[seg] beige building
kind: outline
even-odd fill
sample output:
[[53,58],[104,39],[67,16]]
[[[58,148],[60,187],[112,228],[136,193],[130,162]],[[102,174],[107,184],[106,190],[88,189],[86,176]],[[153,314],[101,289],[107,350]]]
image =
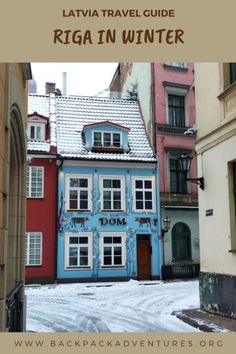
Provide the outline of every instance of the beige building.
[[200,247],[200,262],[201,266],[200,285],[200,292],[201,308],[207,311],[236,318],[236,298],[235,294],[236,286],[236,63],[202,63],[195,65],[196,105],[197,120],[200,126],[197,136],[196,148],[198,159],[198,175],[204,177],[205,189],[199,191]]
[[130,99],[134,98],[139,100],[141,112],[145,123],[151,145],[155,147],[154,114],[154,99],[153,72],[153,63],[142,63],[124,62],[119,64],[110,85],[110,96],[114,98]]
[[31,69],[30,64],[0,64],[0,331],[22,331],[24,328],[24,269],[25,237],[25,179],[26,163],[26,140],[25,136],[27,116],[27,85],[26,80],[31,79]]

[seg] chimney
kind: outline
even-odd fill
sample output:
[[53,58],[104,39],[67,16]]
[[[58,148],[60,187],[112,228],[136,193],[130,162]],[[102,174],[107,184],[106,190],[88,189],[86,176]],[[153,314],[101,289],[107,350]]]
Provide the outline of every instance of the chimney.
[[67,95],[67,72],[62,72],[62,95],[65,96]]
[[54,92],[56,87],[55,83],[46,82],[45,87],[45,93],[48,94],[52,93]]

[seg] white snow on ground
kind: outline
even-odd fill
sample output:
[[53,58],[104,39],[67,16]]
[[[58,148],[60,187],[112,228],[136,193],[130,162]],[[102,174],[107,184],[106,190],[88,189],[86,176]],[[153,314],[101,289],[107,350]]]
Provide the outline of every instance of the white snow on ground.
[[188,325],[171,314],[174,311],[192,308],[199,308],[199,284],[197,280],[189,281],[174,281],[170,282],[154,281],[143,282],[132,280],[127,282],[105,283],[85,283],[68,284],[36,286],[26,286],[27,304],[27,331],[40,332],[199,332],[199,330]]

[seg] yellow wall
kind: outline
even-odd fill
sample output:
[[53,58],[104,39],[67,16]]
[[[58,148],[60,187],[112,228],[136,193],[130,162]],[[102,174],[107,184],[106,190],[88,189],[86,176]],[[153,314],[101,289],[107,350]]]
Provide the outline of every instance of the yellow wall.
[[[200,247],[200,262],[202,271],[223,274],[236,275],[236,253],[229,252],[232,248],[232,243],[236,243],[235,222],[232,228],[232,209],[234,206],[230,197],[232,197],[232,187],[229,182],[230,178],[230,163],[236,159],[236,92],[234,87],[228,89],[224,84],[223,69],[223,65],[218,63],[207,64],[201,63],[195,65],[196,103],[197,120],[200,124],[200,128],[197,134],[196,150],[198,155],[198,166],[199,174],[205,178],[205,190],[199,190],[199,215]],[[206,216],[206,210],[213,209],[213,216]]]
[[[25,175],[26,147],[25,136],[27,117],[27,85],[22,64],[0,64],[0,331],[6,331],[6,308],[5,303],[7,295],[14,289],[17,283],[24,281],[24,255],[25,215]],[[12,111],[15,111],[17,118],[12,118]],[[21,293],[22,298],[23,300],[23,293]]]

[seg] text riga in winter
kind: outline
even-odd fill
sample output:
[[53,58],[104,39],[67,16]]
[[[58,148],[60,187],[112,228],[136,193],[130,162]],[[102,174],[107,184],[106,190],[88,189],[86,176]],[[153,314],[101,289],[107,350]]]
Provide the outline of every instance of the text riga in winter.
[[141,29],[135,30],[131,29],[119,31],[115,29],[101,30],[94,32],[90,30],[82,30],[78,29],[74,30],[69,30],[55,29],[53,32],[53,44],[62,44],[66,45],[71,44],[81,45],[104,44],[113,44],[117,42],[127,45],[129,44],[133,44],[137,45],[142,44],[166,44],[171,45],[184,43],[184,30],[180,29],[170,29],[163,28],[159,29]]

